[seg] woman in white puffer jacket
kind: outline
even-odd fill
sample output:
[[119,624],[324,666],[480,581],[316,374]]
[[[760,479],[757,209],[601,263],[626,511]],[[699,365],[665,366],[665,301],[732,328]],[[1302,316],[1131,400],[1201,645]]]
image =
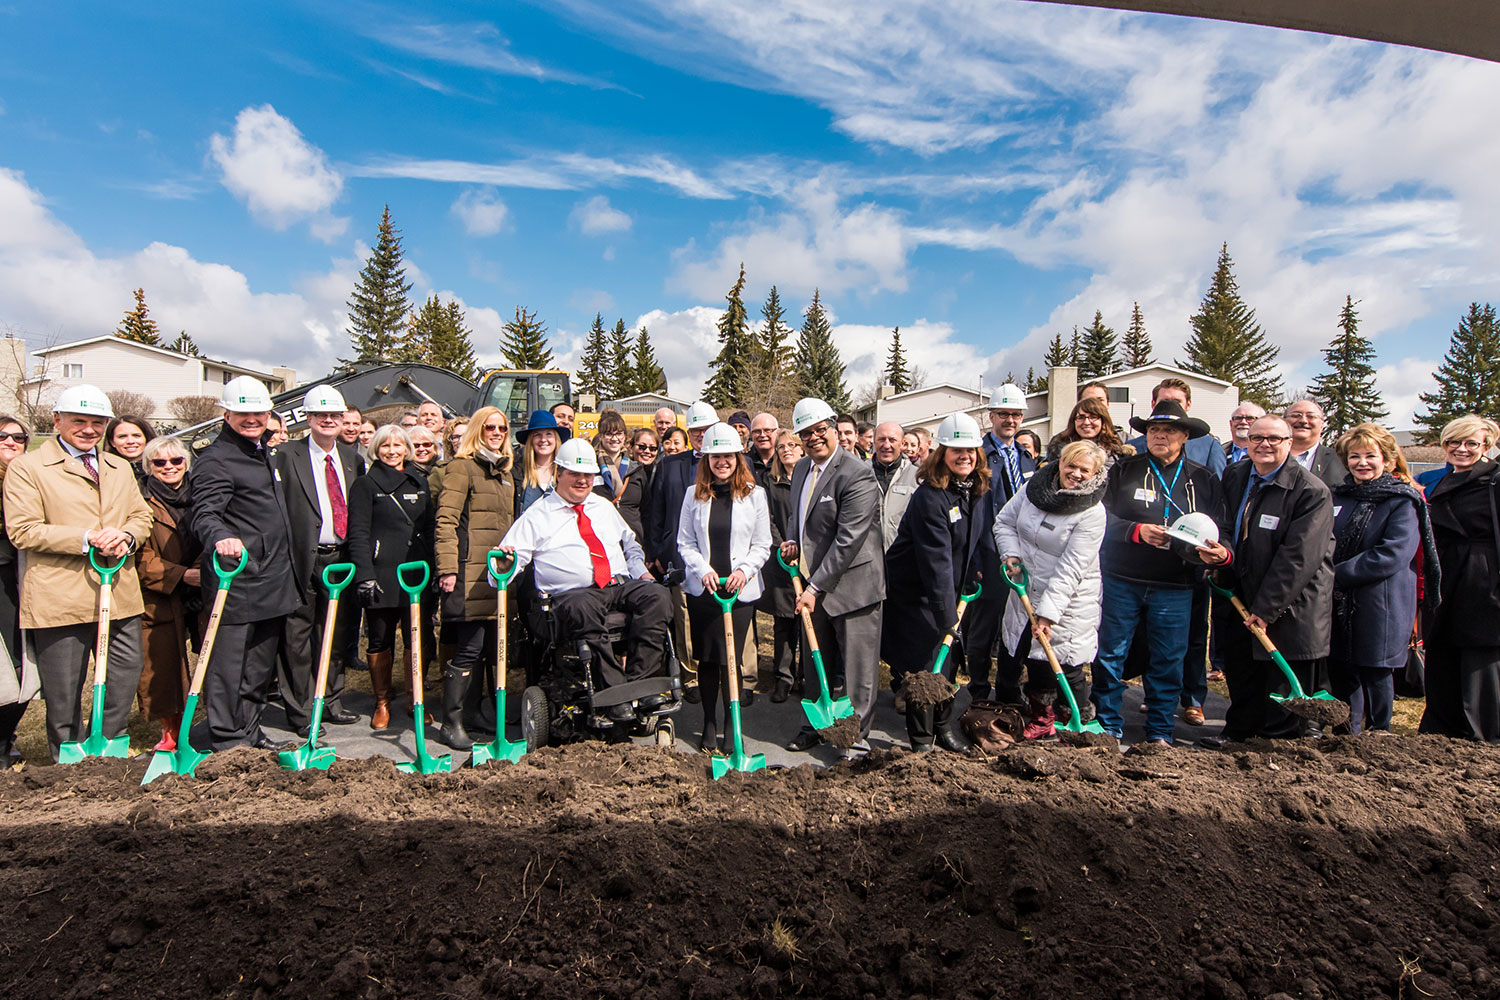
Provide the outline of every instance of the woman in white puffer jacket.
[[[1079,440],[1064,447],[1057,462],[1044,467],[1005,506],[995,519],[994,532],[999,552],[1009,573],[1024,565],[1029,575],[1028,591],[1038,619],[1037,633],[1047,637],[1081,708],[1088,704],[1089,688],[1081,665],[1092,662],[1097,651],[1101,591],[1100,550],[1105,533],[1106,513],[1101,503],[1108,478],[1105,452],[1090,441]],[[1035,642],[1022,601],[1008,600],[1001,629],[1006,648],[1027,659],[1027,678],[1024,689],[1029,701],[1030,721],[1024,733],[1027,739],[1046,738],[1055,734],[1057,683],[1039,642]]]

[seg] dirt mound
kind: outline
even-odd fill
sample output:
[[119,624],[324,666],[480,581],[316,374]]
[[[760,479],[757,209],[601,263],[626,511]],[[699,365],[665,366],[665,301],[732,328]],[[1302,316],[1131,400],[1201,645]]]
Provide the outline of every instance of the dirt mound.
[[267,754],[240,750],[207,759],[194,779],[171,776],[139,789],[147,758],[0,773],[0,889],[12,910],[0,955],[0,994],[8,998],[180,997],[914,997],[1058,996],[1139,998],[1500,997],[1500,926],[1493,907],[1500,884],[1500,752],[1431,738],[1361,736],[1278,745],[1257,741],[1224,753],[1026,745],[992,758],[877,751],[855,765],[707,778],[703,761],[662,750],[581,745],[531,754],[520,763],[425,777],[400,775],[386,759],[336,763],[328,772],[281,773]]

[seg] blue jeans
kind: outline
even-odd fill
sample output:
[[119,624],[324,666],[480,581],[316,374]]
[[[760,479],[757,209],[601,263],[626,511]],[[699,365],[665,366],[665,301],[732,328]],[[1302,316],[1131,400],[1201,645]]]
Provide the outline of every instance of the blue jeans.
[[1099,635],[1099,648],[1093,680],[1093,697],[1097,710],[1097,719],[1106,731],[1117,737],[1123,736],[1122,702],[1124,665],[1138,624],[1144,619],[1149,650],[1149,665],[1144,676],[1147,739],[1172,740],[1175,727],[1174,715],[1182,689],[1184,658],[1186,654],[1193,593],[1191,589],[1155,587],[1105,576],[1102,582],[1102,611]]

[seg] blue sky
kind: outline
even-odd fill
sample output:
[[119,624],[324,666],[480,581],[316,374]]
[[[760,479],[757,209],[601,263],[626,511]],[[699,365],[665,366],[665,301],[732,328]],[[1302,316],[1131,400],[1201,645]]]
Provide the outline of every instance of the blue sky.
[[843,4],[788,0],[712,8],[692,0],[557,3],[155,5],[55,4],[0,7],[0,328],[40,346],[110,331],[140,285],[164,330],[187,329],[211,355],[321,375],[346,346],[344,303],[385,203],[402,230],[415,294],[458,298],[466,306],[481,357],[494,362],[500,323],[520,304],[541,314],[565,363],[596,312],[650,328],[676,395],[695,395],[713,352],[713,323],[743,259],[753,317],[773,281],[794,313],[821,287],[855,387],[872,382],[894,325],[929,378],[970,384],[1036,365],[1053,332],[1088,323],[1097,308],[1120,330],[1139,300],[1160,358],[1176,358],[1221,242],[1228,240],[1243,294],[1278,345],[1289,386],[1313,377],[1346,293],[1358,299],[1364,331],[1374,335],[1393,425],[1404,426],[1468,301],[1497,298],[1500,66],[1454,56],[1264,28],[1021,2]]

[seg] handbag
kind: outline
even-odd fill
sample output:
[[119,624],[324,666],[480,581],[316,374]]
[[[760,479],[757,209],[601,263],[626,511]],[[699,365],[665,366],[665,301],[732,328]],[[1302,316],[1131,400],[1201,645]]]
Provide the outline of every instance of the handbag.
[[986,700],[975,700],[959,719],[960,728],[971,743],[983,750],[993,752],[1007,749],[1020,739],[1025,727],[1025,721],[1018,706]]
[[1425,655],[1423,643],[1414,630],[1409,641],[1407,660],[1403,668],[1396,670],[1394,678],[1394,692],[1397,697],[1421,698],[1425,696]]

